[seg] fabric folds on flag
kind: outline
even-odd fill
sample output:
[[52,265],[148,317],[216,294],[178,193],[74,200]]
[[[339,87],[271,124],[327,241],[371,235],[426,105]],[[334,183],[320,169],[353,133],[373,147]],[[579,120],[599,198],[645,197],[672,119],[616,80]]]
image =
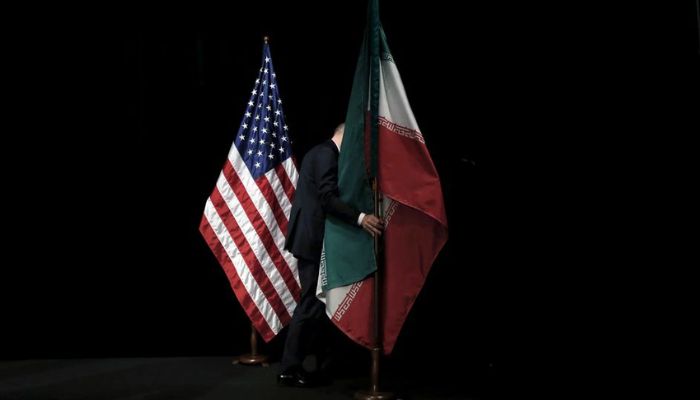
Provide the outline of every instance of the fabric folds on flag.
[[299,173],[292,157],[291,141],[285,121],[277,80],[270,53],[269,44],[264,44],[262,64],[234,142],[214,188],[206,203],[199,229],[224,271],[237,298],[255,327],[265,341],[269,341],[289,322],[300,297],[301,292],[296,259],[284,249],[285,234]]
[[[339,191],[342,200],[367,213],[373,213],[371,178],[377,176],[385,221],[384,242],[384,265],[382,270],[381,305],[381,338],[384,353],[391,353],[405,319],[424,283],[431,266],[447,240],[447,221],[439,177],[410,107],[402,82],[379,21],[376,0],[370,0],[369,22],[356,70],[346,118],[345,133],[339,158]],[[373,314],[374,272],[377,268],[371,235],[331,217],[327,221],[317,294],[326,304],[326,312],[336,326],[357,343],[371,348],[373,342]]]

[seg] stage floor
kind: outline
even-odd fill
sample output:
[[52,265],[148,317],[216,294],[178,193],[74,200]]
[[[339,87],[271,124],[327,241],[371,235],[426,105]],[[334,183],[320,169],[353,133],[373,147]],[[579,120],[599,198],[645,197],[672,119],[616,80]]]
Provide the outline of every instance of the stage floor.
[[[113,400],[200,399],[204,400],[223,399],[298,399],[302,400],[327,399],[350,399],[356,390],[367,389],[368,377],[346,376],[337,377],[331,385],[312,389],[278,387],[275,380],[277,365],[273,364],[268,367],[252,367],[232,364],[232,357],[178,357],[174,358],[127,358],[0,361],[0,400],[68,399]],[[385,381],[386,387],[393,389],[400,399],[482,399],[486,397],[461,392],[458,384],[436,381],[434,377],[428,382],[387,375]]]

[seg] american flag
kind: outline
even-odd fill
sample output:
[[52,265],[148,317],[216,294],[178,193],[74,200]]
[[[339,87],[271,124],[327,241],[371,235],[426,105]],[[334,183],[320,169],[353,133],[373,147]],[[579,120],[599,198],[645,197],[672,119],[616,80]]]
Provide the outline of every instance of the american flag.
[[284,116],[275,72],[272,63],[269,46],[265,42],[262,64],[234,142],[214,189],[207,201],[200,227],[200,231],[224,270],[241,305],[264,340],[270,341],[290,320],[301,293],[296,260],[284,247],[285,234],[299,173],[292,157],[291,142]]

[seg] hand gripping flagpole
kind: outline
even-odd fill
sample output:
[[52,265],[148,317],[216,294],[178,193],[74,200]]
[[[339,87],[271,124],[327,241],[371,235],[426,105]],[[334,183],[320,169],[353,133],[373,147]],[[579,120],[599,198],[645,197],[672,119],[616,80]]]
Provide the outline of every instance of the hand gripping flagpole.
[[[255,326],[251,322],[251,327],[250,344],[251,352],[237,357],[233,360],[233,364],[256,365],[261,365],[265,367],[269,366],[268,359],[267,355],[258,354],[257,335]],[[269,37],[264,35],[264,42],[266,45],[269,41]]]

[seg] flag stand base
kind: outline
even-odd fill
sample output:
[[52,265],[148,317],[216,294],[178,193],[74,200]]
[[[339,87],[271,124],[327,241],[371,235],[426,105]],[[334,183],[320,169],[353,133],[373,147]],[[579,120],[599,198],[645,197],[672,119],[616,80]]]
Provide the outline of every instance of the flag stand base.
[[[379,391],[379,368],[381,353],[381,348],[376,346],[371,349],[372,362],[371,371],[371,381],[370,390],[355,392],[354,399],[359,400],[380,400],[395,399],[394,393]],[[377,274],[375,271],[375,283],[377,280]]]
[[240,356],[233,360],[232,364],[255,365],[261,365],[264,367],[269,367],[268,357],[264,355],[258,354],[256,329],[251,323],[251,334],[250,339],[251,349],[251,353]]
[[354,399],[359,400],[380,400],[395,399],[393,393],[387,392],[360,391],[354,394]]
[[233,364],[256,365],[261,365],[265,367],[269,366],[268,357],[264,355],[256,354],[246,354],[234,359]]

